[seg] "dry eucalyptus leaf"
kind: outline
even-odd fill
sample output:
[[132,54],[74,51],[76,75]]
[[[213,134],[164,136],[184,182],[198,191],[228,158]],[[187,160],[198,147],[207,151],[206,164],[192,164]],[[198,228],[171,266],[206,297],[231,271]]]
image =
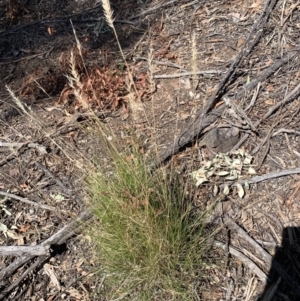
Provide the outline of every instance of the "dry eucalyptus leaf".
[[238,173],[238,171],[234,169],[234,170],[231,171],[230,175],[234,177],[234,180],[237,180],[239,177],[240,173]]
[[201,178],[197,179],[196,185],[197,187],[206,182],[208,182],[208,179],[206,178]]
[[[235,151],[231,154],[225,153],[218,153],[212,161],[206,161],[202,162],[202,167],[198,170],[191,173],[192,177],[196,180],[196,185],[198,186],[205,182],[211,182],[210,178],[216,176],[224,176],[226,180],[235,181],[242,177],[242,175],[247,174],[246,167],[248,170],[248,174],[256,174],[255,170],[250,165],[253,158],[252,156],[245,152],[244,148]],[[243,188],[240,184],[236,184],[237,190],[240,197],[243,197],[245,193]],[[217,187],[214,185],[213,191],[214,195],[218,193]],[[228,189],[229,192],[229,186],[227,190],[226,186],[224,195]]]
[[2,209],[6,214],[6,215],[11,216],[11,212],[5,207],[7,206],[3,206]]
[[57,194],[56,196],[55,194],[54,200],[58,202],[60,202],[64,200],[65,199],[64,196],[63,196],[59,194]]
[[16,233],[13,231],[8,230],[6,233],[9,238],[10,236],[10,238],[18,240],[19,238],[18,234],[17,236]]
[[251,162],[253,158],[252,156],[248,155],[247,154],[244,160],[244,164],[247,165],[251,164]]
[[218,186],[216,185],[214,185],[213,191],[213,195],[216,196],[218,194],[219,190]]
[[244,184],[245,189],[247,190],[251,189],[250,188],[248,181],[245,181]]
[[221,176],[225,176],[229,174],[229,172],[227,171],[222,171],[215,173],[216,175]]
[[257,172],[253,169],[255,168],[249,167],[248,172],[248,174],[253,175],[257,174],[255,173]]
[[245,156],[245,150],[243,148],[238,150],[240,155],[243,157]]
[[215,164],[215,163],[219,163],[220,161],[219,157],[217,155],[213,160],[212,162]]
[[242,166],[242,163],[240,159],[234,159],[231,164],[232,169],[233,168],[235,168],[239,167],[239,170]]
[[4,232],[5,234],[8,230],[8,229],[6,225],[2,223],[0,223],[0,231]]
[[237,187],[237,191],[240,198],[244,198],[243,197],[245,193],[243,188],[241,184],[237,183],[234,185]]
[[213,164],[213,162],[211,161],[205,161],[204,164],[205,169],[209,169]]
[[[203,172],[199,172],[199,170],[195,170],[197,171],[193,171],[191,174],[192,178],[196,180],[197,182],[198,183],[199,183],[203,180],[207,181],[207,179],[204,173]],[[195,185],[199,186],[197,184]]]
[[235,150],[230,153],[233,155],[240,155],[240,149],[236,150]]
[[232,164],[232,160],[228,157],[230,156],[225,155],[227,156],[224,156],[224,162],[228,165],[230,166]]
[[45,273],[50,277],[50,280],[53,285],[59,290],[61,289],[59,281],[54,271],[53,266],[49,265],[51,264],[46,263],[43,268],[44,268]]
[[237,180],[237,175],[232,175],[225,178],[227,180],[234,181],[232,180]]
[[204,176],[207,171],[206,169],[202,168],[197,170],[194,172],[198,174],[196,175],[203,175]]
[[211,177],[214,173],[214,170],[210,171],[209,170],[206,174],[207,178]]
[[223,189],[223,193],[224,195],[228,195],[229,193],[229,189],[228,185],[225,185]]

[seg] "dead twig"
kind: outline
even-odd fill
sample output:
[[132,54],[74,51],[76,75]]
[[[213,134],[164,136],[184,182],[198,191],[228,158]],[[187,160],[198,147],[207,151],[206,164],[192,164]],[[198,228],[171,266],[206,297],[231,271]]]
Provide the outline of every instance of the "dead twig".
[[273,172],[266,174],[258,176],[253,177],[249,179],[245,179],[235,182],[227,182],[223,184],[220,185],[220,188],[224,187],[224,185],[228,185],[229,186],[235,183],[240,183],[238,184],[244,185],[245,183],[250,184],[255,184],[264,181],[269,180],[275,178],[286,176],[294,174],[299,174],[300,172],[300,168],[296,168],[292,169],[289,169]]
[[[264,115],[262,120],[261,121],[269,117],[270,116],[281,107],[287,103],[289,102],[300,94],[300,82],[289,94],[285,96],[283,100],[270,108],[266,114]],[[300,50],[300,46],[293,51],[297,51],[297,54]]]
[[17,156],[13,153],[12,153],[7,156],[7,157],[0,161],[0,166],[2,166],[9,162],[11,160],[15,158]]
[[282,129],[280,129],[272,134],[272,138],[273,137],[280,135],[282,133],[292,134],[296,135],[300,135],[300,131],[298,131],[290,129],[280,128]]
[[16,147],[21,147],[25,144],[24,143],[12,142],[6,142],[0,141],[0,147],[7,147],[11,148]]
[[35,164],[37,167],[41,169],[56,182],[63,190],[67,195],[71,195],[72,194],[71,190],[70,190],[65,186],[66,185],[62,183],[60,179],[59,179],[49,170],[42,164],[39,162],[35,162]]
[[47,51],[36,54],[29,56],[24,57],[19,59],[7,61],[8,62],[0,62],[0,66],[2,66],[8,64],[15,63],[26,60],[30,60],[37,57],[42,56],[43,56],[50,53],[53,49],[55,47],[53,47],[48,50]]
[[290,17],[294,10],[298,7],[299,7],[300,1],[296,1],[298,2],[291,5],[291,9],[284,20],[281,22],[281,26],[283,26]]
[[197,75],[219,75],[223,73],[224,73],[224,71],[212,70],[202,70],[204,71],[198,70],[200,71],[192,72],[186,72],[174,74],[170,74],[154,75],[153,78],[156,79],[165,79],[176,78],[188,76]]
[[[286,95],[284,99],[275,105],[271,107],[268,111],[261,119],[257,121],[254,125],[256,127],[266,119],[276,112],[279,108],[283,106],[299,96],[300,94],[300,84],[299,84],[287,95]],[[244,136],[239,142],[232,150],[238,149],[248,138],[250,134],[245,134]],[[284,64],[288,62],[287,58],[292,53],[288,53],[285,57],[279,60]],[[295,48],[293,54],[290,58],[290,59],[294,57],[300,50],[300,47],[296,47],[298,48]],[[282,67],[280,65],[278,68]],[[272,68],[273,70],[273,66],[272,64]],[[243,92],[244,94],[244,91],[240,91]],[[275,65],[278,66],[278,64]]]
[[[184,67],[171,62],[166,61],[168,62],[153,60],[151,60],[152,63],[158,65],[162,65],[171,67],[182,70],[182,71],[186,71]],[[140,57],[135,57],[134,60],[140,60],[147,61],[150,59],[146,57],[142,57],[138,56]]]
[[248,117],[242,108],[236,103],[229,98],[230,97],[224,96],[223,98],[227,106],[232,108],[239,117],[241,118],[246,122],[253,132],[257,132],[257,130],[255,126],[254,126],[252,122]]
[[26,151],[26,147],[35,148],[39,151],[41,155],[47,154],[47,151],[45,147],[44,146],[34,142],[26,142],[18,144],[18,143],[7,144],[6,142],[1,142],[1,144],[0,146],[7,147],[12,147],[12,148],[16,147],[17,149],[6,157],[6,158],[0,161],[0,166],[2,166],[19,155]]
[[[272,134],[272,130],[274,129],[270,129],[270,130],[263,142],[260,145],[260,147],[263,147],[264,143],[266,145],[264,151],[263,149],[262,155],[258,156],[260,157],[258,160],[257,167],[256,167],[258,171],[260,169],[265,159],[268,155],[270,148],[270,139]],[[253,154],[253,152],[250,153]]]
[[0,147],[8,147],[13,148],[15,147],[20,148],[24,146],[26,146],[30,148],[35,148],[40,151],[41,154],[47,154],[46,148],[43,146],[37,143],[27,142],[22,143],[16,142],[6,142],[0,141]]
[[141,13],[130,17],[129,20],[132,20],[142,16],[144,16],[154,12],[154,11],[162,8],[163,7],[167,6],[176,2],[180,0],[171,0],[171,1],[161,4],[160,4],[149,9]]
[[296,168],[292,169],[288,169],[275,172],[273,172],[259,176],[256,176],[252,178],[247,180],[242,180],[238,182],[241,184],[247,183],[251,184],[258,183],[267,180],[280,177],[289,175],[296,174],[300,173],[300,168]]
[[256,90],[255,90],[250,103],[245,109],[245,111],[247,111],[251,109],[254,105],[256,100],[257,100],[258,94],[261,86],[261,82],[260,84],[259,82],[256,88]]
[[42,204],[37,203],[29,200],[26,198],[21,197],[7,192],[1,191],[0,190],[0,195],[2,195],[8,197],[12,199],[18,200],[24,203],[38,207],[42,209],[48,210],[51,211],[57,211],[57,208],[50,206]]

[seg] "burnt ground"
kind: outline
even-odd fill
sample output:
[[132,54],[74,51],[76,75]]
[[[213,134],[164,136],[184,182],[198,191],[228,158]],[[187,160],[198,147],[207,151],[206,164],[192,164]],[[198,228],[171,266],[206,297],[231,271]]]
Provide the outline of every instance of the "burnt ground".
[[[125,146],[133,129],[145,155],[150,157],[157,148],[160,153],[167,151],[178,136],[197,118],[199,109],[203,108],[241,52],[245,49],[240,63],[234,66],[234,73],[218,94],[208,113],[217,110],[224,104],[223,95],[236,99],[240,110],[227,107],[205,130],[201,128],[199,137],[173,154],[171,162],[183,174],[198,168],[209,153],[198,144],[204,131],[222,125],[239,127],[241,138],[247,135],[241,147],[255,157],[253,163],[258,176],[287,170],[285,175],[266,179],[253,184],[242,199],[235,188],[221,203],[219,223],[226,224],[216,236],[217,243],[212,255],[221,258],[218,265],[208,269],[209,281],[202,285],[201,300],[257,300],[267,287],[273,288],[267,300],[299,300],[299,269],[300,180],[297,169],[300,162],[299,135],[299,89],[300,3],[293,1],[243,1],[239,0],[225,1],[110,1],[114,11],[116,30],[137,89],[135,97],[142,102],[137,110],[130,101],[126,66],[122,60],[114,34],[106,24],[100,2],[94,1],[19,1],[0,1],[0,167],[0,190],[2,194],[0,219],[1,225],[0,246],[37,245],[53,235],[85,210],[85,196],[79,168],[80,156],[91,158],[96,151],[94,138],[88,135],[85,127],[91,110],[113,129],[117,142]],[[95,270],[90,238],[79,232],[63,240],[64,244],[50,256],[33,258],[15,272],[8,275],[3,273],[19,258],[8,256],[0,256],[0,300],[98,300],[101,283],[93,274]],[[199,186],[195,203],[201,210],[214,199],[212,182]],[[71,87],[66,75],[71,76],[70,65],[72,54],[81,85]],[[262,26],[251,32],[269,2],[277,4],[269,12],[269,17]],[[5,192],[36,202],[31,204],[6,196]],[[262,29],[262,34],[251,51],[246,51],[256,35]],[[79,54],[73,29],[82,46],[83,62]],[[14,97],[20,100],[28,114],[15,104]],[[279,68],[273,67],[287,55],[291,55]],[[67,156],[71,151],[76,155],[76,164]],[[271,263],[272,257],[281,264],[284,270]],[[82,93],[81,102],[75,93],[79,88]],[[20,278],[36,262],[36,268]],[[150,66],[147,59],[152,48],[152,58]],[[256,83],[252,90],[246,87],[251,82]],[[271,70],[270,75],[260,77],[266,70]],[[193,66],[202,72],[195,76]],[[193,50],[196,46],[197,54],[193,60]],[[271,278],[267,285],[266,274]],[[150,68],[154,79],[149,75]],[[253,263],[262,273],[253,267]]]

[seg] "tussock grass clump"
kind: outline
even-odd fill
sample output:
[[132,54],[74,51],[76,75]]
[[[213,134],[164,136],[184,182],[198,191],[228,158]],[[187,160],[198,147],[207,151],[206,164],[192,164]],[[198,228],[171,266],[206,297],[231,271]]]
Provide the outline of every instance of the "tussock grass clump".
[[112,167],[110,177],[99,171],[91,174],[88,179],[92,201],[91,206],[97,220],[91,227],[90,232],[96,247],[97,258],[107,285],[106,293],[109,301],[119,298],[126,300],[194,300],[196,292],[195,284],[201,280],[201,271],[203,271],[203,253],[207,245],[204,229],[204,218],[192,218],[191,201],[187,199],[183,184],[175,174],[160,169],[153,173],[149,172],[144,161],[136,153],[126,158],[113,147],[108,147],[112,160]]
[[[192,193],[187,194],[185,185],[175,172],[161,168],[150,172],[143,158],[134,147],[130,155],[126,155],[108,140],[107,129],[100,126],[97,133],[106,147],[106,155],[110,158],[111,166],[108,174],[104,169],[102,165],[90,172],[87,179],[91,202],[90,206],[96,218],[89,231],[96,246],[96,257],[104,280],[102,288],[101,296],[105,295],[107,300],[199,300],[199,284],[205,273],[203,272],[205,265],[203,258],[208,245],[208,237],[205,231],[205,215],[201,216],[193,214],[191,197]],[[125,64],[128,71],[130,86],[133,90],[131,94],[138,98],[138,94],[121,47],[114,25],[113,14],[108,0],[102,0],[102,5],[108,25],[112,28]],[[140,99],[134,100],[129,98],[128,102],[134,116],[134,109]]]

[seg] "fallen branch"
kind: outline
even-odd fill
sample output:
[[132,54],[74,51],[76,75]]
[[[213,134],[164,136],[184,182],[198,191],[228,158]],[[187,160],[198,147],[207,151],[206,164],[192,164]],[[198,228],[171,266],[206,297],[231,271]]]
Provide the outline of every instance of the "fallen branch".
[[48,256],[42,256],[38,258],[37,261],[30,266],[16,281],[9,286],[4,289],[3,290],[0,294],[0,300],[4,300],[4,299],[7,295],[9,293],[14,289],[20,285],[21,283],[27,276],[28,275],[41,264],[47,260],[48,258]]
[[25,255],[34,256],[49,255],[50,253],[50,246],[36,245],[34,246],[0,246],[0,256],[21,256]]
[[247,181],[248,184],[253,184],[261,182],[267,180],[271,179],[285,176],[295,174],[299,174],[300,172],[300,168],[295,168],[293,169],[289,169],[273,172],[266,174],[258,176],[256,176],[252,178],[247,180],[247,179],[239,181],[237,182],[244,185]]
[[[65,226],[56,233],[40,244],[42,246],[46,248],[50,248],[52,244],[53,245],[57,244],[61,244],[63,243],[65,238],[70,236],[70,232],[71,233],[81,224],[85,221],[87,221],[91,216],[91,215],[88,211],[84,211],[76,220],[74,220],[69,224]],[[31,256],[26,256],[24,255],[17,259],[7,267],[6,268],[1,270],[0,273],[0,281],[2,281],[6,278],[11,276],[15,271],[26,263],[30,260],[36,256],[29,255]],[[0,301],[1,299],[1,295],[0,295]]]
[[[207,101],[204,106],[202,111],[200,112],[199,117],[203,118],[215,105],[218,101],[218,97],[230,82],[244,58],[248,57],[249,55],[257,44],[261,37],[264,31],[265,25],[267,22],[272,11],[276,4],[277,0],[268,0],[260,16],[253,26],[244,44],[233,62],[225,75],[214,92]],[[250,40],[254,36],[251,44],[249,45]]]
[[282,267],[278,262],[253,239],[238,225],[228,216],[223,217],[223,221],[228,228],[235,231],[241,238],[248,242],[265,262],[267,264],[268,268],[268,269],[272,266],[285,281],[293,290],[299,297],[300,295],[300,285],[295,281],[293,279]]
[[[219,84],[215,92],[210,96],[203,109],[198,110],[195,117],[178,136],[175,140],[174,144],[168,149],[160,153],[154,165],[156,167],[180,150],[180,149],[200,135],[205,128],[216,120],[223,112],[226,107],[224,104],[213,110],[212,109],[215,105],[221,93],[224,89],[225,85],[227,85],[241,63],[243,58],[247,57],[251,52],[263,33],[262,29],[258,30],[259,26],[263,29],[277,1],[275,0],[269,0],[266,4],[264,9],[258,21],[254,25],[243,47],[232,64],[231,65],[223,79]],[[261,82],[269,77],[283,65],[292,59],[299,52],[299,47],[293,50],[267,68],[259,75],[248,84],[241,88],[235,97],[236,100],[241,100],[245,95],[245,94],[253,89]],[[257,34],[250,46],[246,50],[246,47],[254,33],[257,32]]]
[[[231,246],[229,246],[228,250],[230,254],[231,254],[241,261],[244,265],[248,267],[263,283],[266,283],[268,278],[266,274],[251,260],[242,253]],[[227,246],[224,244],[218,241],[214,241],[214,245],[218,247],[218,248],[222,248],[223,250],[227,250]]]
[[[175,140],[174,144],[166,150],[160,153],[156,162],[155,166],[159,165],[177,152],[187,144],[192,142],[195,138],[199,136],[206,127],[217,120],[217,118],[221,116],[227,105],[224,104],[204,115],[202,113],[202,111],[198,112],[194,120],[186,126],[185,130],[182,131]],[[250,83],[245,85],[241,88],[239,90],[234,99],[240,101],[246,94],[252,90],[261,82],[265,80],[275,73],[281,67],[292,60],[300,51],[300,45],[291,51],[286,54],[280,59],[279,59],[263,71],[260,75],[253,79]],[[253,124],[256,128],[261,122],[263,120],[267,118],[275,112],[279,107],[295,98],[300,92],[298,86],[300,87],[300,83],[284,100],[275,106],[269,109],[269,111],[264,115],[262,119]],[[248,136],[246,134],[235,148],[237,148],[243,143],[244,143]]]
[[260,258],[264,260],[268,268],[272,267],[271,266],[272,260],[272,256],[268,253],[253,239],[238,225],[228,216],[225,216],[223,219],[224,224],[229,228],[237,233],[241,238],[252,246],[258,254],[259,254]]

